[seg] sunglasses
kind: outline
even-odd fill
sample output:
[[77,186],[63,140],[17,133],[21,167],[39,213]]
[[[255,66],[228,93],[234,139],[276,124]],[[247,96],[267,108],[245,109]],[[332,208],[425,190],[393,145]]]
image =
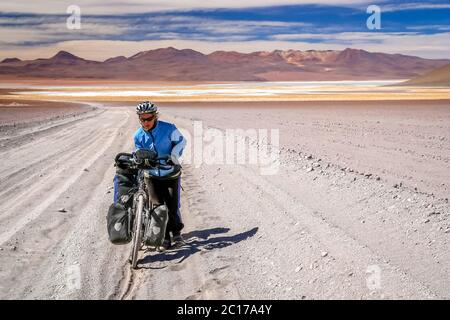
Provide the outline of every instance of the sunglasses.
[[154,120],[155,118],[155,116],[151,116],[151,117],[144,118],[140,117],[140,121],[143,122],[150,122]]

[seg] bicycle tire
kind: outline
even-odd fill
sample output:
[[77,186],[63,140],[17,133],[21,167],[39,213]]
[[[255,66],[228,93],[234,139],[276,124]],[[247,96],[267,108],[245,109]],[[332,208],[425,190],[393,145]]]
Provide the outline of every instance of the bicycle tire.
[[134,228],[132,251],[131,258],[131,264],[133,269],[137,269],[138,254],[142,244],[142,236],[143,238],[142,229],[142,222],[144,206],[144,199],[142,195],[141,194],[138,198],[138,202],[137,203],[135,219]]

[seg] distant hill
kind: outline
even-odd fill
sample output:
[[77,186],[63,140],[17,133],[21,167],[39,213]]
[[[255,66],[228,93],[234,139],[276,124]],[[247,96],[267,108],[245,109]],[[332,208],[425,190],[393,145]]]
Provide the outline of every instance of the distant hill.
[[189,49],[180,50],[170,47],[140,52],[128,58],[122,56],[110,58],[102,62],[83,59],[65,51],[60,51],[51,58],[22,61],[14,58],[5,59],[0,64],[0,75],[1,79],[34,78],[75,79],[139,80],[166,81],[303,81],[401,79],[411,78],[450,63],[450,60],[435,60],[397,54],[375,53],[349,48],[341,51],[331,50],[322,51],[312,50],[305,51],[291,50],[260,51],[251,53],[241,53],[233,51],[217,51],[210,54],[205,54]]
[[9,63],[20,62],[21,60],[17,58],[7,58],[3,60],[0,63]]
[[413,85],[428,86],[450,86],[450,64],[449,64],[412,79],[403,83],[402,85],[408,85],[415,86]]

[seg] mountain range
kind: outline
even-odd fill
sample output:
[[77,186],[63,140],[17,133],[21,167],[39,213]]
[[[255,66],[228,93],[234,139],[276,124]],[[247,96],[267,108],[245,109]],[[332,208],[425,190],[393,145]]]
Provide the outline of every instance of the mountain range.
[[118,56],[102,61],[87,60],[62,50],[52,57],[47,59],[21,60],[17,58],[7,58],[0,62],[0,79],[38,78],[55,79],[83,79],[173,81],[304,81],[349,80],[404,79],[410,79],[450,63],[449,59],[429,59],[399,54],[376,53],[358,49],[332,50],[321,51],[313,50],[304,51],[294,50],[275,50],[271,52],[263,51],[248,53],[241,53],[233,51],[216,51],[207,55],[191,49],[180,50],[171,47],[140,52],[130,57]]

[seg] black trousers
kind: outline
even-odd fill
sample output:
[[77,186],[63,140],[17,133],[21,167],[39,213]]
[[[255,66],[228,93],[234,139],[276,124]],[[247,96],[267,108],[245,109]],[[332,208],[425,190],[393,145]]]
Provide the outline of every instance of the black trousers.
[[176,178],[178,179],[164,180],[150,179],[151,184],[149,192],[151,198],[153,203],[157,205],[167,204],[168,209],[168,215],[169,217],[165,235],[166,239],[170,239],[170,231],[174,234],[180,233],[184,226],[181,218],[180,207],[180,177]]

